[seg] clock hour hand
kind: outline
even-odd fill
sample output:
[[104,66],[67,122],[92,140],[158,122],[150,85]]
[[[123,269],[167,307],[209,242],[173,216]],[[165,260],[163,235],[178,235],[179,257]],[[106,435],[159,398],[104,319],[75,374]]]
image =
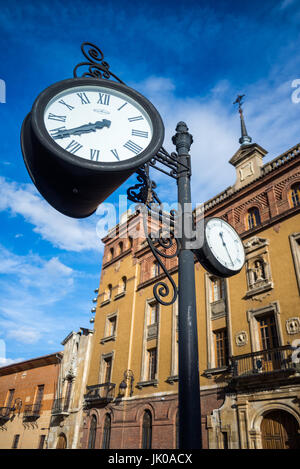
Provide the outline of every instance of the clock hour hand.
[[229,253],[227,246],[223,238],[223,232],[219,232],[220,238],[221,236],[222,243],[225,248],[227,253],[232,265],[234,265],[234,264]]
[[69,129],[60,129],[55,131],[51,136],[55,139],[66,138],[71,136],[72,135],[80,135],[84,133],[87,133],[94,132],[98,129],[103,129],[101,128],[107,127],[109,128],[112,122],[106,119],[101,120],[103,121],[97,121],[94,123],[85,124],[81,126]]

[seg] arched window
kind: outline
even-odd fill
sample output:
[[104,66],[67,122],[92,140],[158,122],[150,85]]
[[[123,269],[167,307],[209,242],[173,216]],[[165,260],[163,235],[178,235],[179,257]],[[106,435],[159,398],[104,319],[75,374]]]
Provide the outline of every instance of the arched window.
[[106,414],[105,416],[103,432],[102,447],[102,449],[109,449],[110,445],[111,424],[111,418],[109,414]]
[[67,447],[67,441],[66,437],[64,433],[61,433],[58,438],[57,445],[56,444],[56,449],[66,449]]
[[119,242],[119,254],[118,252],[119,255],[122,254],[123,250],[123,242]]
[[128,239],[128,249],[131,249],[133,245],[133,240],[130,236]]
[[107,288],[107,300],[111,300],[112,294],[112,286],[110,283]]
[[112,260],[114,256],[114,249],[112,246],[110,249],[110,253],[109,260]]
[[151,414],[147,409],[144,413],[143,419],[142,436],[142,449],[151,449],[152,445],[152,418]]
[[90,427],[89,438],[88,445],[88,449],[93,449],[95,448],[95,444],[97,428],[97,419],[95,415],[92,415]]
[[126,292],[127,283],[127,279],[125,275],[123,278],[122,276],[121,287],[121,292],[125,292],[124,293]]
[[248,229],[254,228],[256,226],[260,225],[261,222],[260,217],[259,209],[255,207],[254,207],[250,209],[249,208],[247,215],[247,225]]
[[290,206],[293,207],[300,205],[300,183],[296,183],[292,185],[289,194],[289,198]]

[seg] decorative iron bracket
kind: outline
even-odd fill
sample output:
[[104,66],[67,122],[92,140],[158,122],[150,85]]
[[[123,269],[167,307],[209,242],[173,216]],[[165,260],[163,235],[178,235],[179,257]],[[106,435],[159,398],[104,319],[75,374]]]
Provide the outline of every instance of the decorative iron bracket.
[[[161,258],[168,259],[174,258],[178,256],[180,246],[179,241],[175,236],[176,211],[172,210],[169,214],[163,211],[163,206],[155,190],[157,186],[155,182],[150,179],[149,170],[150,166],[176,179],[178,170],[180,163],[176,160],[177,154],[169,155],[163,147],[152,160],[136,171],[138,183],[127,190],[127,196],[129,200],[142,205],[144,232],[149,246],[155,258],[171,285],[172,289],[172,296],[170,300],[166,301],[164,300],[171,292],[170,288],[167,283],[161,280],[156,283],[153,288],[153,293],[156,300],[161,304],[165,306],[171,305],[176,301],[178,294],[177,287]],[[148,226],[149,217],[151,221],[157,221],[160,227],[157,233],[153,234],[149,233]],[[162,163],[172,171],[168,172],[156,166],[156,162]],[[166,226],[167,224],[168,230],[166,235]]]
[[83,54],[88,61],[82,62],[76,65],[73,71],[73,76],[78,78],[77,71],[81,66],[88,67],[88,71],[80,75],[83,77],[89,77],[102,79],[103,78],[107,79],[111,79],[112,77],[120,83],[125,84],[125,83],[109,70],[110,66],[107,62],[103,60],[104,56],[102,52],[98,47],[93,44],[88,42],[84,42],[81,46],[81,50]]
[[[182,170],[188,171],[188,176],[191,176],[191,168],[178,161],[178,156],[176,152],[172,152],[170,155],[162,146],[155,156],[150,160],[149,165],[150,166],[159,171],[175,179],[179,178],[178,177],[178,173]],[[157,162],[168,168],[171,171],[167,171],[159,166],[157,166]]]

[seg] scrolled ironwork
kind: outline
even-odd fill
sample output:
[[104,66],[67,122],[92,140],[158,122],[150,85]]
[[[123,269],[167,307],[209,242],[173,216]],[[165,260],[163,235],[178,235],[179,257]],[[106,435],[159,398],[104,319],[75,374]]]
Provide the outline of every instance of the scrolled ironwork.
[[81,50],[84,56],[88,61],[82,62],[76,65],[73,71],[73,75],[76,79],[78,76],[77,72],[80,67],[88,67],[88,71],[84,72],[80,77],[86,77],[111,79],[112,77],[120,83],[124,83],[123,81],[110,71],[110,66],[107,62],[103,60],[104,58],[103,52],[100,49],[100,48],[93,44],[88,42],[84,42],[81,46]]
[[127,196],[130,201],[143,204],[147,206],[150,211],[149,204],[156,203],[160,205],[162,204],[158,197],[154,189],[157,187],[156,183],[150,179],[149,174],[149,165],[147,164],[140,168],[136,170],[138,183],[140,184],[136,184],[127,190]]
[[[167,283],[160,279],[153,287],[153,294],[158,303],[162,304],[164,306],[172,305],[177,300],[178,292],[177,287],[174,281],[162,260],[161,257],[168,259],[174,258],[178,256],[179,248],[179,243],[178,239],[174,237],[173,233],[171,233],[166,237],[163,232],[163,228],[159,230],[157,236],[152,236],[148,231],[147,221],[149,212],[147,210],[147,214],[143,213],[144,232],[149,246],[156,260],[160,266],[172,287],[172,291]],[[176,242],[176,251],[169,254],[164,251],[174,247]],[[165,302],[163,298],[168,297],[172,292],[172,298]]]

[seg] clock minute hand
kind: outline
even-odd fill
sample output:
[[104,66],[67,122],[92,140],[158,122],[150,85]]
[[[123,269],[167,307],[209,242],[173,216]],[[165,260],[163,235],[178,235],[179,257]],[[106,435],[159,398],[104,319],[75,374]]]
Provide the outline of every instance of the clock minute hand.
[[84,133],[87,133],[94,132],[98,129],[103,129],[101,128],[107,127],[109,128],[112,122],[106,119],[101,120],[103,121],[97,121],[94,123],[85,124],[81,126],[69,129],[62,129],[58,130],[52,135],[54,139],[66,138],[71,136],[72,135],[80,135]]
[[229,253],[227,246],[223,238],[223,233],[221,232],[219,232],[220,238],[221,236],[222,243],[225,248],[227,253],[232,265],[234,265],[234,264]]

